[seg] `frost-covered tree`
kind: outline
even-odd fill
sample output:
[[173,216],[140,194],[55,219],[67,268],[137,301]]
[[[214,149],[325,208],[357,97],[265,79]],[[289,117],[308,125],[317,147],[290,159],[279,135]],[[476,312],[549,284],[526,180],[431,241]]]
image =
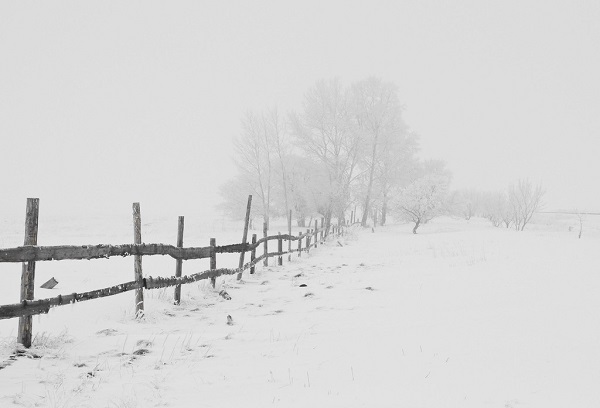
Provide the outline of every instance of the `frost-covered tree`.
[[383,81],[374,77],[353,84],[351,88],[352,114],[359,138],[364,148],[361,163],[364,168],[365,194],[363,200],[363,216],[361,221],[362,227],[366,226],[368,216],[371,210],[371,202],[374,196],[374,186],[378,168],[382,163],[385,142],[391,143],[394,138],[400,138],[406,132],[407,127],[401,117],[402,110],[398,95],[397,87],[392,83]]
[[277,162],[274,150],[278,122],[263,114],[248,112],[242,121],[242,133],[235,141],[235,160],[239,173],[238,179],[248,183],[247,189],[251,189],[254,193],[256,202],[260,203],[264,222],[268,225],[272,211],[272,196],[273,188],[276,178]]
[[499,192],[487,192],[481,194],[481,215],[486,218],[496,227],[504,226],[509,228],[513,220],[513,216],[509,206],[506,192],[501,191]]
[[348,204],[350,195],[350,187],[359,158],[360,139],[349,114],[349,95],[347,90],[337,78],[327,81],[319,81],[305,94],[303,109],[300,114],[292,114],[290,118],[292,132],[295,136],[297,148],[309,159],[320,164],[326,184],[322,192],[326,200],[326,205],[321,210],[328,226],[333,214],[343,218],[343,213]]
[[434,173],[422,177],[416,180],[403,189],[400,196],[396,202],[395,207],[396,212],[403,218],[414,223],[413,233],[416,234],[420,225],[427,222],[436,216],[440,215],[443,211],[449,184],[449,178],[447,175]]
[[531,181],[524,179],[520,179],[517,183],[509,186],[508,192],[508,201],[510,209],[512,213],[514,226],[516,230],[523,231],[525,227],[529,222],[537,210],[541,208],[542,204],[542,199],[545,193],[541,185],[534,186]]
[[409,184],[415,177],[418,167],[418,162],[416,157],[417,147],[417,138],[414,133],[407,131],[403,131],[383,138],[381,145],[381,154],[376,167],[375,180],[375,187],[376,193],[374,196],[379,198],[381,205],[381,214],[380,225],[386,225],[387,217],[390,202],[399,193],[400,189]]

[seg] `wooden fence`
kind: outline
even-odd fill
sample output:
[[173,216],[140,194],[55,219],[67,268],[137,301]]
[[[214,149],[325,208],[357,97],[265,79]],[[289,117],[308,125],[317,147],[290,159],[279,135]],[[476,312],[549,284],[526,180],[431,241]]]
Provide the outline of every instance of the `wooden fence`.
[[[343,226],[325,226],[322,218],[320,228],[316,219],[313,228],[295,236],[291,234],[291,211],[288,215],[288,233],[268,236],[266,223],[263,227],[263,237],[259,239],[253,233],[251,243],[247,242],[248,225],[252,196],[249,195],[242,243],[217,246],[216,240],[211,238],[209,247],[183,247],[184,217],[179,217],[177,245],[141,243],[141,220],[139,203],[133,203],[134,244],[111,245],[55,246],[37,246],[37,234],[39,199],[35,198],[27,200],[26,225],[24,246],[14,248],[0,249],[0,262],[23,263],[22,271],[20,303],[0,306],[0,319],[5,319],[19,317],[19,328],[17,341],[27,347],[31,347],[32,315],[48,313],[50,308],[103,297],[111,296],[132,290],[136,291],[135,301],[137,317],[143,316],[143,290],[175,286],[174,303],[179,305],[181,285],[210,278],[214,288],[217,276],[237,274],[237,280],[241,279],[243,272],[249,268],[252,275],[256,265],[261,262],[268,266],[268,258],[278,257],[278,266],[283,264],[283,255],[288,254],[289,261],[293,252],[299,256],[322,243],[331,235],[339,235],[344,233]],[[134,280],[109,287],[81,293],[72,293],[50,298],[34,300],[35,263],[40,261],[61,260],[84,260],[115,257],[113,256],[134,256]],[[153,255],[168,255],[176,260],[175,277],[161,277],[143,276],[141,257]],[[210,269],[189,275],[182,276],[182,260],[201,259],[210,258]],[[216,268],[216,258],[218,253],[240,253],[238,268]],[[268,241],[278,241],[278,248],[277,252],[268,252]],[[250,251],[250,262],[244,262],[244,255]],[[283,241],[288,241],[287,250],[283,249]],[[297,241],[297,247],[292,248],[292,241]],[[256,256],[262,246],[262,254]]]

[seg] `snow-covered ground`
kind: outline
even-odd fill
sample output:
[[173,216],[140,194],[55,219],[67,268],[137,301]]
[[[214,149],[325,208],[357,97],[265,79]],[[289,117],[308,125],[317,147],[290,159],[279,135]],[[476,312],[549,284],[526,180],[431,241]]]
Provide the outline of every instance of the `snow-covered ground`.
[[[485,221],[441,218],[421,227],[419,235],[412,235],[410,225],[389,226],[375,230],[357,230],[277,268],[274,259],[238,284],[233,277],[219,279],[216,292],[205,282],[184,286],[181,306],[172,305],[172,289],[145,292],[146,316],[141,322],[133,318],[133,293],[56,308],[33,319],[35,342],[28,356],[9,360],[15,349],[17,319],[0,321],[0,382],[0,407],[237,407],[599,407],[600,399],[600,220],[586,219],[583,237],[577,240],[578,224],[574,218],[546,215],[522,233],[492,227]],[[133,277],[133,258],[111,260],[43,262],[37,264],[36,298],[42,298],[124,282]],[[132,242],[129,220],[102,221],[90,226],[41,220],[39,244],[113,243]],[[212,235],[222,244],[240,242],[240,228],[193,226],[186,226],[185,246],[205,246]],[[1,264],[0,304],[18,302],[20,264]],[[148,221],[143,228],[144,242],[175,242],[176,222]],[[149,275],[172,275],[175,262],[167,257],[144,257],[144,272]],[[22,229],[3,226],[0,247],[17,246],[22,242]],[[208,268],[205,260],[184,262],[184,274]],[[54,290],[42,290],[37,286],[53,275],[60,283]],[[219,266],[236,266],[236,259],[219,258]],[[222,299],[217,292],[225,287],[233,300]]]

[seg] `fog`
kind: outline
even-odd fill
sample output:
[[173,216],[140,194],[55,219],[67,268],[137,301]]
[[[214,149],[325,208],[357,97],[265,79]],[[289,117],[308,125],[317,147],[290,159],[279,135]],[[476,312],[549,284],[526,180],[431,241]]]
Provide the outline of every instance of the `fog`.
[[232,139],[240,133],[240,121],[247,110],[277,108],[283,112],[300,109],[304,92],[317,80],[338,77],[349,83],[372,75],[396,83],[405,109],[405,120],[420,137],[420,157],[444,159],[453,174],[452,188],[502,189],[520,177],[544,184],[546,208],[600,209],[598,145],[600,130],[600,27],[600,3],[591,1],[563,2],[415,2],[265,2],[44,2],[4,1],[0,3],[0,169],[1,180],[0,217],[24,212],[26,197],[40,197],[42,212],[79,212],[108,213],[130,209],[134,200],[156,213],[211,216],[219,203],[218,186],[236,173],[232,158]]

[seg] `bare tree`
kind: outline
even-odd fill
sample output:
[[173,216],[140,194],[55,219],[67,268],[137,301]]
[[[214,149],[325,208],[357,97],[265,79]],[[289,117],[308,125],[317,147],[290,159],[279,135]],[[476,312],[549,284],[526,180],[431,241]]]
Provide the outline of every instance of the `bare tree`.
[[289,150],[290,150],[286,129],[286,124],[278,113],[277,109],[273,109],[265,115],[265,126],[269,135],[270,146],[278,162],[278,167],[279,177],[281,181],[281,189],[284,205],[284,214],[287,215],[290,209],[289,196],[289,191],[288,166],[285,164],[290,154]]
[[362,141],[365,145],[365,156],[363,161],[365,168],[367,181],[363,208],[362,227],[366,226],[368,216],[370,212],[374,181],[377,167],[381,160],[382,152],[381,145],[383,138],[390,138],[405,131],[406,127],[401,118],[401,107],[398,97],[397,87],[392,83],[384,82],[380,79],[372,77],[356,83],[352,87],[353,116]]
[[516,184],[509,186],[508,193],[508,201],[510,209],[512,213],[514,226],[516,230],[523,231],[532,218],[534,213],[542,207],[542,199],[545,193],[541,185],[534,186],[529,180],[520,179]]
[[337,78],[327,81],[318,81],[305,95],[302,114],[291,114],[291,128],[296,139],[298,148],[305,153],[307,157],[321,164],[327,181],[326,200],[326,207],[322,209],[328,226],[331,218],[334,213],[343,218],[343,212],[348,204],[350,193],[350,187],[359,157],[359,139],[354,126],[351,122],[348,110],[349,106],[348,93]]
[[385,225],[387,221],[387,217],[390,201],[399,193],[400,189],[409,184],[415,177],[418,167],[418,163],[415,155],[417,150],[417,139],[415,134],[411,132],[403,130],[397,133],[393,133],[382,138],[380,159],[377,164],[376,170],[375,183],[377,194],[380,198],[381,202],[381,214],[380,225]]
[[262,208],[263,220],[269,225],[271,212],[273,179],[275,171],[272,154],[272,135],[264,115],[258,115],[249,111],[242,121],[242,135],[235,140],[236,163],[243,178],[253,184],[253,189],[256,195],[260,200]]

